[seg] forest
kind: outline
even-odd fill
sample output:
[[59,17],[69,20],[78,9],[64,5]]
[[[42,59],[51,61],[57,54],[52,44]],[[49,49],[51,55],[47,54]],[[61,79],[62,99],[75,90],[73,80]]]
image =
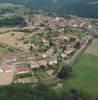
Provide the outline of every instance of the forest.
[[89,17],[98,18],[98,9],[97,11],[98,7],[98,0],[92,0],[94,1],[90,0],[0,0],[0,3],[8,3],[21,4],[27,6],[25,7],[29,7],[33,9],[40,10],[40,9],[43,10],[53,11],[60,15],[69,14],[77,15],[80,16],[85,17]]

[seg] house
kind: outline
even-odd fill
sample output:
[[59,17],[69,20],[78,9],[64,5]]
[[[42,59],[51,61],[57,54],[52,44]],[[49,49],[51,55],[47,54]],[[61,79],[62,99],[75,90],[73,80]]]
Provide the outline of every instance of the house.
[[40,60],[38,61],[32,61],[31,63],[31,67],[32,69],[39,68],[41,66],[45,66],[49,63],[48,62],[47,60]]
[[42,42],[45,44],[43,45],[49,46],[49,41],[44,38],[43,37]]
[[17,74],[22,74],[31,72],[31,69],[29,64],[27,63],[20,63],[22,64],[17,64],[15,67],[14,73]]
[[98,38],[98,32],[96,32],[95,35],[96,38]]
[[85,43],[85,39],[83,37],[80,41],[80,45],[83,45]]
[[45,54],[42,54],[43,59],[44,58],[47,58],[47,54],[43,53]]
[[13,65],[7,64],[6,63],[1,66],[3,67],[1,67],[3,72],[8,73],[13,72]]
[[54,48],[50,48],[47,52],[46,50],[46,54],[48,54],[52,55],[54,52]]
[[98,30],[95,30],[94,35],[95,38],[98,38]]
[[0,64],[0,73],[2,73],[3,72],[2,67]]
[[68,49],[70,50],[66,50],[64,51],[66,55],[70,55],[70,54],[74,53],[75,49],[73,48]]
[[58,63],[57,59],[53,59],[52,61],[52,59],[47,63],[50,65],[54,65]]
[[16,56],[10,55],[6,55],[2,60],[7,63],[16,61]]
[[15,74],[19,74],[28,73],[32,70],[28,67],[20,66],[15,69]]
[[67,54],[63,53],[61,55],[62,58],[67,58],[68,57]]
[[71,39],[69,37],[65,36],[64,35],[64,40],[69,41]]
[[15,74],[21,74],[28,73],[32,70],[28,67],[20,66],[21,67],[17,67],[15,70]]
[[51,57],[52,56],[54,52],[54,48],[50,48],[49,50],[42,54],[43,59],[44,58]]
[[31,64],[31,69],[39,68],[40,67],[37,61],[32,61]]
[[38,62],[39,66],[43,66],[41,65],[45,66],[49,63],[45,60],[41,60],[39,61]]

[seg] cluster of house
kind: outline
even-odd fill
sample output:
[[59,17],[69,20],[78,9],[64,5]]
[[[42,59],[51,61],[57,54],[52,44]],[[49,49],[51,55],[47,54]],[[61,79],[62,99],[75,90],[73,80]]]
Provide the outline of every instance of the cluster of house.
[[[32,56],[32,55],[25,59],[27,59],[27,62],[22,63],[24,62],[15,63],[17,62],[17,57],[14,55],[6,55],[1,61],[0,68],[0,72],[17,74],[26,73],[30,72],[34,69],[39,68],[42,66],[46,67],[46,66],[58,64],[58,56],[55,56],[53,55],[54,50],[53,48],[49,49],[49,50],[42,54],[42,59],[40,60],[32,60]],[[86,35],[86,37],[79,39],[81,40],[77,39],[76,38],[75,42],[73,42],[66,46],[66,49],[65,47],[62,53],[61,52],[61,57],[63,58],[67,58],[68,56],[69,55],[75,52],[75,50],[74,46],[77,42],[77,40],[80,44],[81,47],[83,44],[89,42],[86,40],[90,40],[89,39]],[[29,59],[30,57],[31,59]]]
[[13,72],[14,68],[12,65],[12,62],[16,61],[17,58],[14,56],[12,56],[8,55],[4,57],[1,62],[0,68],[0,72],[5,72],[6,73]]
[[98,38],[98,24],[94,24],[96,25],[93,25],[93,29],[94,33],[93,34],[95,38]]
[[[32,60],[32,55],[29,56],[29,58],[26,58],[28,62],[29,59],[29,62],[25,63],[21,63],[15,64],[16,60],[17,62],[17,57],[12,55],[8,55],[3,58],[1,62],[0,68],[0,72],[8,73],[11,72],[16,74],[25,73],[31,72],[32,69],[39,68],[42,66],[53,65],[58,63],[57,58],[57,56],[54,56],[54,49],[56,48],[52,47],[47,51],[42,53],[41,55],[42,59],[41,60],[37,60],[37,61]],[[85,20],[81,18],[65,19],[61,17],[52,17],[41,15],[35,15],[35,17],[34,15],[32,19],[32,17],[28,19],[26,19],[26,23],[34,25],[38,25],[40,26],[47,27],[49,29],[55,30],[59,32],[60,33],[64,32],[64,30],[65,26],[69,26],[77,28],[79,27],[80,28],[84,27],[87,28],[89,22],[88,22]],[[55,43],[58,48],[59,50],[59,48],[63,50],[63,52],[61,52],[61,56],[62,58],[66,58],[71,54],[75,52],[75,47],[74,47],[77,43],[78,41],[80,44],[81,47],[85,42],[86,39],[82,37],[81,39],[75,39],[75,41],[73,42],[71,42],[66,45],[64,43],[64,47],[62,43],[58,43],[61,42],[63,41],[61,40],[64,40],[69,41],[70,39],[69,37],[65,36],[65,32],[64,34],[60,34],[56,37],[53,37],[54,41],[52,42]],[[50,44],[49,43],[48,39],[43,38],[42,41],[46,46]]]
[[53,65],[57,64],[58,63],[57,59],[44,59],[46,60],[33,61],[31,61],[31,67],[32,69],[39,68],[42,66]]
[[2,62],[0,66],[0,72],[3,73],[3,72],[6,73],[20,74],[25,73],[31,72],[33,69],[40,68],[41,66],[45,66],[50,65],[57,64],[57,60],[55,59],[40,60],[36,61],[31,61],[30,59],[30,62],[25,62],[15,63],[16,59],[17,60],[16,56],[10,55],[5,56],[2,60]]
[[87,28],[89,23],[90,22],[86,19],[80,18],[82,17],[77,17],[69,19],[66,19],[62,17],[52,17],[39,14],[40,15],[35,15],[29,18],[26,18],[25,21],[27,24],[30,24],[34,26],[34,25],[37,26],[35,25],[39,26],[46,27],[49,29],[51,29],[57,31],[57,30],[65,27],[65,26],[69,26],[77,28],[77,27],[82,28]]

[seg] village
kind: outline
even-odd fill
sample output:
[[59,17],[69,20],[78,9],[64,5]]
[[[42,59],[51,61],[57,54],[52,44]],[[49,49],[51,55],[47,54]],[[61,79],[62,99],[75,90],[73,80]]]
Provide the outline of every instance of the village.
[[[84,18],[78,17],[73,18],[69,19],[65,19],[61,17],[53,17],[42,15],[34,15],[24,19],[26,26],[24,27],[17,26],[17,27],[8,28],[4,29],[5,30],[0,29],[0,52],[4,50],[4,49],[8,50],[1,56],[0,57],[0,81],[2,84],[19,83],[36,83],[47,80],[51,79],[54,75],[58,73],[58,71],[62,65],[67,64],[69,64],[79,57],[77,56],[81,54],[81,53],[86,47],[92,39],[93,31],[93,30],[96,31],[94,35],[96,38],[96,34],[98,36],[97,28],[93,27],[92,26],[89,20]],[[4,78],[6,79],[7,78],[8,83],[2,83]]]

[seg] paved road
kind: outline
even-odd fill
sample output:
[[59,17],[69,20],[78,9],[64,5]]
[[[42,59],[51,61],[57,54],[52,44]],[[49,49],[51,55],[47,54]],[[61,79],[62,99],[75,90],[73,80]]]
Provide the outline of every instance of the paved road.
[[54,76],[50,79],[46,81],[44,81],[44,84],[51,85],[55,84],[61,81],[62,80],[58,78],[56,74],[55,76]]

